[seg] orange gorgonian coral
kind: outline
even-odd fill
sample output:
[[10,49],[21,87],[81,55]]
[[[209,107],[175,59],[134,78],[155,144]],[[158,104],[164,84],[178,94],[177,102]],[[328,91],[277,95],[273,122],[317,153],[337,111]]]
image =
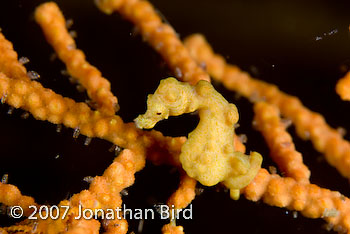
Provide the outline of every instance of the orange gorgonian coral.
[[[93,158],[100,158],[105,163],[99,172],[84,177],[87,186],[77,186],[69,196],[60,195],[55,202],[39,199],[21,184],[12,179],[15,173],[5,171],[0,186],[0,202],[7,211],[11,220],[0,228],[0,234],[17,233],[128,233],[136,232],[134,221],[137,213],[124,206],[138,204],[139,200],[148,200],[148,205],[156,205],[156,210],[162,215],[162,207],[166,204],[170,213],[164,220],[155,218],[166,234],[187,232],[186,219],[175,219],[179,212],[191,211],[189,222],[196,222],[199,212],[192,217],[192,201],[204,189],[195,179],[190,177],[182,167],[179,157],[188,134],[181,131],[180,137],[165,136],[158,130],[145,131],[137,128],[133,122],[126,123],[125,112],[130,111],[124,104],[113,84],[130,78],[124,77],[112,78],[99,62],[90,55],[91,50],[79,49],[89,47],[79,43],[80,33],[75,43],[76,31],[70,31],[71,21],[64,18],[66,8],[60,3],[47,2],[37,6],[33,17],[40,27],[40,37],[44,37],[53,48],[57,57],[65,64],[61,74],[72,76],[69,80],[78,85],[80,91],[84,88],[88,94],[69,99],[66,93],[48,82],[45,74],[41,75],[24,66],[30,60],[17,55],[16,41],[7,36],[7,28],[0,33],[0,98],[4,109],[9,107],[8,114],[16,113],[15,108],[24,110],[22,117],[32,116],[37,120],[47,121],[57,126],[57,132],[62,132],[62,125],[73,130],[73,137],[79,142],[79,134],[86,136],[84,145],[89,145],[93,138],[99,138],[112,143],[117,156],[111,161],[97,154],[90,158],[73,153],[84,165],[70,165],[76,173],[85,172],[90,164],[94,164]],[[261,132],[264,137],[271,156],[281,171],[281,176],[274,170],[260,169],[254,179],[238,189],[234,198],[243,197],[236,203],[229,201],[224,204],[243,204],[245,199],[255,201],[261,200],[268,205],[280,207],[292,211],[294,217],[299,211],[304,217],[325,219],[328,229],[350,233],[350,200],[339,192],[324,188],[315,184],[301,150],[293,142],[295,135],[287,132],[286,122],[280,116],[287,118],[295,126],[296,132],[303,140],[311,140],[316,150],[325,155],[328,163],[336,168],[345,177],[350,177],[349,144],[343,137],[343,132],[328,125],[323,116],[306,108],[298,98],[286,94],[273,85],[253,78],[236,67],[228,64],[222,56],[217,55],[201,35],[194,35],[182,42],[178,34],[149,2],[144,0],[96,0],[97,8],[108,14],[116,13],[135,27],[130,34],[140,34],[144,45],[149,44],[160,56],[158,62],[164,60],[169,68],[165,76],[174,76],[191,88],[201,80],[222,82],[227,89],[249,99],[254,105],[254,128]],[[127,189],[140,179],[140,171],[146,167],[146,160],[156,165],[168,165],[175,168],[179,173],[178,183],[165,179],[164,186],[170,187],[161,200],[155,195],[147,198],[142,194],[134,200],[132,189],[129,200]],[[128,95],[130,106],[137,102],[145,106],[147,93],[153,92],[157,85],[153,84],[145,91],[141,100],[136,101],[137,94],[132,92],[144,84],[152,82],[133,80]],[[228,140],[233,142],[235,152],[246,153],[244,135],[231,134]],[[225,219],[226,214],[216,214],[210,210],[211,200],[206,200],[200,207],[209,220]],[[141,233],[151,221],[144,217],[138,220],[137,232]],[[108,31],[119,31],[114,26],[115,16],[98,15],[109,21]],[[24,219],[13,221],[18,212],[12,213],[14,207],[23,207]],[[161,177],[149,176],[145,191]],[[81,217],[81,213],[89,215],[89,211],[98,211],[91,218]],[[47,170],[36,169],[41,178],[45,178]],[[252,150],[261,142],[253,141],[248,146]],[[208,221],[218,232],[220,223]],[[242,227],[241,231],[252,230],[253,225]],[[110,48],[116,47],[119,41],[112,41]],[[228,123],[232,129],[239,126],[233,122]],[[26,161],[22,158],[17,161],[17,166]],[[88,31],[87,36],[93,38],[94,32]],[[60,168],[59,175],[65,175],[65,170]],[[342,96],[348,95],[343,85]],[[40,192],[44,195],[49,189],[44,188]],[[214,102],[210,104],[213,110],[217,107]],[[205,163],[206,157],[204,153],[201,160]],[[240,223],[239,219],[228,222]],[[269,153],[263,152],[265,160]],[[61,158],[58,153],[53,160]],[[213,114],[206,110],[206,116]],[[208,167],[205,171],[216,170]],[[99,51],[99,43],[94,44]],[[241,104],[237,104],[239,114]],[[120,113],[115,114],[121,105]],[[136,65],[135,70],[142,68]],[[160,80],[166,77],[156,77]],[[143,110],[137,110],[138,115]]]

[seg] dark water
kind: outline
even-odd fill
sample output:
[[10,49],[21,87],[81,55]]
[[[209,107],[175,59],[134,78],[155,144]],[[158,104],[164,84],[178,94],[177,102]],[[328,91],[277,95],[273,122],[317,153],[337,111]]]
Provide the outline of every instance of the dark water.
[[[229,61],[263,80],[276,84],[284,91],[300,97],[305,105],[315,111],[321,112],[332,126],[350,129],[350,104],[341,101],[335,93],[334,85],[350,66],[349,13],[350,2],[344,1],[239,1],[179,0],[167,1],[153,0],[155,5],[182,37],[199,32],[204,34],[217,52],[221,53]],[[99,175],[112,162],[114,155],[108,151],[112,144],[95,138],[88,147],[84,146],[84,137],[72,138],[73,130],[64,128],[57,134],[55,125],[45,122],[21,118],[23,110],[14,110],[12,115],[7,115],[8,105],[0,105],[0,175],[7,173],[11,184],[17,185],[24,194],[32,196],[41,204],[54,204],[87,187],[83,177]],[[91,1],[72,1],[64,0],[58,2],[66,17],[75,20],[72,29],[78,33],[77,42],[78,48],[84,50],[90,63],[98,67],[111,82],[113,91],[118,97],[121,107],[120,114],[125,121],[131,121],[145,110],[146,95],[154,91],[160,79],[172,75],[160,57],[136,34],[132,24],[121,19],[120,15],[107,16],[98,11]],[[243,198],[238,201],[230,200],[228,194],[223,192],[218,193],[215,188],[205,188],[204,193],[193,202],[193,221],[180,220],[188,233],[329,233],[323,227],[324,221],[304,218],[300,215],[296,218],[285,210],[247,201]],[[34,7],[44,1],[16,0],[2,0],[0,4],[0,26],[4,35],[13,43],[18,54],[29,58],[28,70],[36,71],[41,75],[40,82],[59,93],[83,102],[87,96],[78,92],[61,73],[65,66],[58,60],[50,62],[52,51],[33,19]],[[164,202],[176,187],[179,176],[168,167],[148,166],[138,174],[135,185],[127,190],[129,194],[124,200],[129,208],[147,208]],[[303,153],[305,162],[311,169],[313,183],[350,195],[348,180],[343,178],[321,158],[320,154],[314,151],[311,144],[294,137],[297,149]],[[248,134],[248,149],[258,151],[265,155],[264,166],[274,165],[268,157],[268,150],[260,134],[251,128],[252,108],[248,101],[243,99],[236,100],[234,94],[217,85],[217,89],[229,100],[237,104],[241,114],[238,132]],[[197,120],[193,115],[162,122],[157,128],[167,135],[185,135],[192,130]],[[158,220],[145,220],[143,233],[159,233],[164,222]],[[3,225],[15,222],[2,214],[0,220]],[[130,230],[137,233],[138,221],[130,221]],[[294,135],[292,127],[289,131]]]

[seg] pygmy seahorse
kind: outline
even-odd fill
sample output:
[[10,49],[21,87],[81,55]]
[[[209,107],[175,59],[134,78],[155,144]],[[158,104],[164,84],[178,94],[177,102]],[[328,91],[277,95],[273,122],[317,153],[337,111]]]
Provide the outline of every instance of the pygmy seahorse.
[[166,119],[170,116],[176,116],[198,110],[200,120],[198,126],[188,135],[188,139],[181,148],[180,161],[183,168],[189,176],[196,179],[202,184],[206,186],[212,186],[220,182],[230,189],[230,194],[233,199],[239,199],[239,191],[250,183],[254,178],[261,166],[262,158],[260,154],[256,152],[252,152],[250,156],[234,150],[234,125],[238,120],[238,112],[236,106],[227,102],[223,96],[217,92],[209,82],[205,81],[200,81],[194,86],[184,83],[178,81],[174,78],[168,78],[161,81],[159,86],[153,95],[148,95],[147,106],[147,112],[143,115],[139,115],[135,120],[136,126],[140,128],[153,128],[156,123],[161,120]]

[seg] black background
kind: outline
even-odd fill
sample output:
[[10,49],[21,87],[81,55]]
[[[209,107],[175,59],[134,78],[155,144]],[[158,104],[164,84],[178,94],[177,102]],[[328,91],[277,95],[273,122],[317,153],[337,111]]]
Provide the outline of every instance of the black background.
[[[155,6],[178,32],[181,38],[199,32],[204,34],[217,52],[221,53],[229,61],[263,80],[276,84],[284,91],[300,97],[305,105],[323,114],[332,126],[350,129],[349,116],[350,104],[341,101],[334,91],[335,82],[348,70],[350,64],[349,15],[350,1],[283,1],[175,0],[169,1],[152,0]],[[115,157],[109,150],[110,143],[95,138],[89,146],[84,146],[85,137],[72,138],[73,130],[65,128],[58,134],[55,125],[45,122],[21,118],[23,110],[14,110],[12,115],[6,114],[10,106],[0,105],[0,175],[9,173],[9,182],[19,187],[23,194],[33,196],[40,204],[55,204],[89,186],[82,180],[86,176],[94,176],[102,173]],[[113,91],[118,98],[121,108],[119,113],[126,122],[131,121],[140,113],[145,111],[146,95],[156,90],[159,80],[172,75],[158,54],[149,47],[135,31],[132,24],[123,20],[118,14],[107,16],[100,12],[91,1],[62,0],[57,1],[65,16],[74,20],[73,28],[77,33],[77,46],[85,52],[90,63],[98,67],[111,82]],[[322,220],[306,219],[300,215],[296,218],[286,210],[248,201],[243,198],[233,202],[222,188],[205,188],[203,193],[193,202],[194,220],[187,221],[181,220],[187,233],[331,233],[324,229]],[[53,51],[44,38],[40,29],[33,19],[34,8],[43,0],[0,0],[0,26],[5,36],[12,42],[18,54],[29,58],[28,70],[34,70],[41,75],[40,82],[60,94],[82,102],[88,97],[83,93],[79,93],[61,72],[65,67],[59,60],[51,62],[49,58]],[[144,208],[163,203],[176,187],[178,182],[178,174],[169,167],[156,167],[148,163],[146,168],[137,174],[135,185],[129,189],[124,201],[129,208]],[[346,196],[350,196],[348,180],[343,178],[327,164],[319,153],[314,151],[310,142],[304,142],[295,136],[293,126],[290,131],[294,138],[298,150],[302,152],[306,163],[312,171],[311,181],[321,186],[340,191]],[[247,149],[261,152],[264,156],[264,167],[274,165],[268,157],[268,150],[260,134],[251,128],[252,116],[252,107],[249,102],[226,90],[219,84],[214,85],[229,100],[237,104],[240,112],[240,127],[236,132],[248,134]],[[172,118],[157,125],[157,129],[168,135],[174,136],[185,135],[193,129],[198,117],[189,115],[181,118]],[[165,222],[158,220],[146,220],[143,233],[158,233]],[[0,214],[0,224],[9,225],[15,221]],[[138,221],[131,221],[129,230],[137,233]]]

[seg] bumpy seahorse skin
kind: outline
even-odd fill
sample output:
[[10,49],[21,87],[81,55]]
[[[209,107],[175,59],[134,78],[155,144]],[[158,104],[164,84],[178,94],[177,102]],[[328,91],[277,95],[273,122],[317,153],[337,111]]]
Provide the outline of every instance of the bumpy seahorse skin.
[[234,125],[238,120],[238,114],[236,106],[227,102],[213,87],[208,81],[199,81],[195,87],[185,83],[180,82],[173,78],[168,78],[161,81],[159,86],[154,94],[148,96],[147,105],[147,112],[143,115],[138,116],[135,120],[136,125],[140,128],[152,128],[157,122],[170,116],[176,116],[198,110],[200,121],[195,130],[188,135],[188,139],[181,149],[180,159],[182,166],[189,176],[194,178],[204,185],[209,186],[222,182],[231,190],[231,196],[236,200],[239,196],[239,190],[247,185],[253,179],[260,168],[262,160],[261,154],[254,152],[249,156],[240,152],[236,152],[234,148]]

